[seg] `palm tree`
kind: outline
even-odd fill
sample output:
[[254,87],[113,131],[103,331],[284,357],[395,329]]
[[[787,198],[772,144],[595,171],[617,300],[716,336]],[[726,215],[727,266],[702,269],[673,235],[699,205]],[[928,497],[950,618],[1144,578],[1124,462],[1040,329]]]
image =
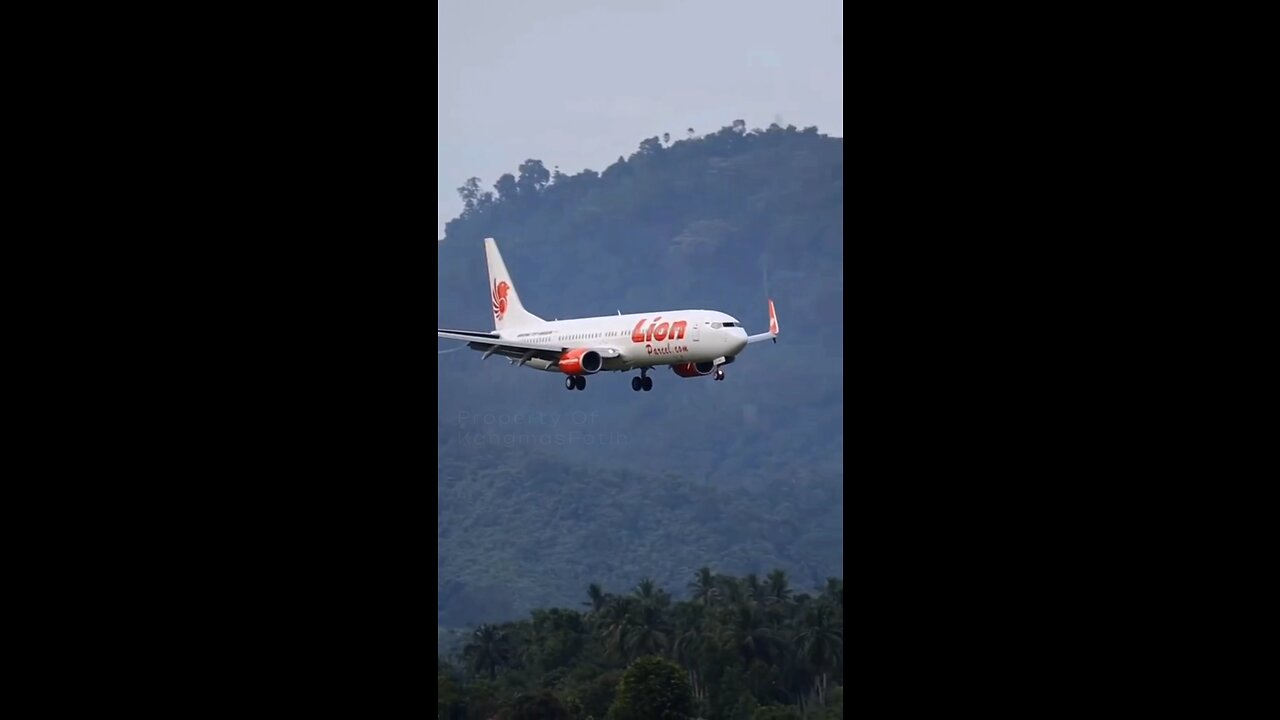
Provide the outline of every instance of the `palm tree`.
[[464,647],[463,654],[469,659],[473,672],[481,672],[487,670],[491,681],[495,679],[497,667],[506,665],[509,655],[509,643],[505,633],[493,626],[488,624],[477,627],[472,636],[472,640]]
[[744,603],[732,610],[728,617],[728,623],[723,632],[724,643],[738,652],[742,658],[744,668],[750,668],[752,661],[758,658],[766,662],[770,661],[771,653],[770,646],[776,642],[777,634],[770,629],[759,607],[752,604]]
[[628,656],[633,659],[646,655],[660,655],[665,653],[669,645],[671,629],[667,624],[660,609],[652,604],[643,604],[630,620],[624,632],[624,646]]
[[843,642],[842,621],[835,617],[834,608],[825,601],[812,605],[806,614],[803,629],[796,636],[796,648],[801,657],[812,667],[815,676],[814,689],[821,704],[826,692],[829,672],[839,667],[842,662],[843,652]]
[[646,577],[638,583],[633,592],[636,597],[640,600],[642,604],[651,605],[658,607],[665,607],[670,602],[670,597],[665,591],[658,587],[655,581],[650,578]]
[[587,592],[589,600],[581,604],[590,607],[589,612],[596,613],[600,611],[605,605],[609,596],[603,591],[599,584],[595,583],[591,583],[588,588]]
[[704,665],[708,651],[715,645],[715,624],[705,606],[693,603],[681,603],[676,606],[677,622],[676,639],[671,648],[671,657],[687,669],[690,681],[695,697],[706,698],[707,689],[704,685],[700,668]]
[[719,596],[719,591],[717,587],[716,578],[709,567],[704,566],[695,572],[695,579],[687,585],[692,592],[693,599],[699,601],[705,606],[710,606],[715,598]]
[[633,600],[624,597],[610,596],[605,606],[597,617],[597,625],[600,629],[600,636],[606,653],[615,655],[620,658],[624,656],[624,644],[627,627],[627,620]]
[[766,582],[768,590],[768,602],[775,603],[785,603],[791,592],[786,574],[782,569],[775,569],[770,573]]
[[844,583],[843,579],[831,577],[827,579],[827,584],[823,595],[842,606],[844,603],[843,595]]
[[721,575],[716,577],[717,584],[721,596],[728,605],[735,606],[746,600],[743,584],[733,577]]
[[749,599],[759,604],[763,604],[766,598],[766,589],[759,579],[756,574],[752,573],[745,576],[743,580],[743,587]]
[[657,584],[652,578],[646,577],[641,579],[633,591],[636,597],[644,601],[649,601],[655,599],[657,592]]

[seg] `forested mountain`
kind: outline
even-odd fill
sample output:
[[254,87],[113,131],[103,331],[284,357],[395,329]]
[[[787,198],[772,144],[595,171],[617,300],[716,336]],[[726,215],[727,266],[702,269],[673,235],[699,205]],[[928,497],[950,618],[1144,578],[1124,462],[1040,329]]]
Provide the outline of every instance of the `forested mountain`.
[[480,625],[468,633],[459,653],[438,660],[437,720],[476,718],[587,720],[654,720],[658,718],[706,718],[710,720],[824,720],[843,717],[844,654],[843,637],[844,583],[834,577],[814,589],[795,586],[784,571],[740,577],[717,575],[705,567],[690,573],[683,586],[689,600],[677,602],[653,579],[643,578],[628,591],[610,593],[594,583],[586,587],[575,609],[540,609],[518,622]]
[[[447,627],[506,620],[535,608],[568,603],[588,581],[621,587],[644,575],[676,588],[692,569],[708,563],[717,572],[741,574],[783,568],[804,588],[843,572],[843,376],[845,364],[843,297],[843,142],[809,127],[749,131],[741,121],[704,137],[645,139],[637,152],[603,170],[566,175],[533,159],[488,186],[475,178],[459,189],[468,207],[438,244],[438,326],[487,330],[493,328],[482,238],[496,237],[526,309],[547,319],[683,308],[717,309],[735,315],[752,334],[767,329],[767,297],[775,299],[781,326],[780,341],[749,346],[720,383],[657,370],[653,392],[633,393],[626,374],[593,375],[585,392],[566,392],[560,375],[517,368],[467,349],[438,355],[438,621]],[[440,341],[440,351],[456,349],[460,343]]]
[[839,483],[786,480],[769,492],[772,507],[740,492],[691,483],[676,477],[576,465],[539,453],[530,456],[507,449],[489,450],[477,458],[445,445],[438,469],[438,623],[453,627],[512,618],[533,607],[569,600],[579,594],[586,578],[612,586],[624,586],[645,575],[669,587],[681,587],[693,569],[703,565],[760,573],[781,567],[806,588],[822,582],[829,576],[842,576],[842,523],[843,487]]

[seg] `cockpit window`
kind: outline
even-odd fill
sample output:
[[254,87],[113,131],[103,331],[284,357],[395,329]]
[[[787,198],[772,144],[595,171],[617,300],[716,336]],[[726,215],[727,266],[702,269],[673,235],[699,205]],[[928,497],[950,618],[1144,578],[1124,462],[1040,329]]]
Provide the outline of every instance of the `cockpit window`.
[[711,322],[712,328],[717,329],[721,328],[722,324],[719,322]]
[[737,324],[733,322],[725,322],[724,324],[723,322],[723,327],[729,328],[738,326],[737,325]]

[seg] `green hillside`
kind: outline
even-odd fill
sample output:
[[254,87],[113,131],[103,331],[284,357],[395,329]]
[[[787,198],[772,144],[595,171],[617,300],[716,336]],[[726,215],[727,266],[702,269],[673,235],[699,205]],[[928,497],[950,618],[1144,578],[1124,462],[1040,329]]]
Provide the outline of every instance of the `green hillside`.
[[697,566],[761,573],[781,567],[798,583],[809,586],[843,575],[842,522],[843,486],[792,479],[772,491],[768,505],[751,496],[692,484],[678,478],[577,466],[540,454],[531,456],[500,449],[480,456],[444,451],[438,467],[438,623],[451,627],[507,619],[535,608],[575,599],[591,579],[610,587],[627,586],[639,577],[650,577],[666,586],[679,588]]

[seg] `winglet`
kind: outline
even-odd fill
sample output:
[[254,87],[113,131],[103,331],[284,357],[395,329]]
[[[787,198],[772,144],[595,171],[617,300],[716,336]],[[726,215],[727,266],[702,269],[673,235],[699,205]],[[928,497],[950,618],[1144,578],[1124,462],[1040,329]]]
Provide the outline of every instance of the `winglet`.
[[750,344],[771,340],[776,344],[779,331],[779,326],[773,300],[769,298],[769,332],[747,336],[747,343]]

